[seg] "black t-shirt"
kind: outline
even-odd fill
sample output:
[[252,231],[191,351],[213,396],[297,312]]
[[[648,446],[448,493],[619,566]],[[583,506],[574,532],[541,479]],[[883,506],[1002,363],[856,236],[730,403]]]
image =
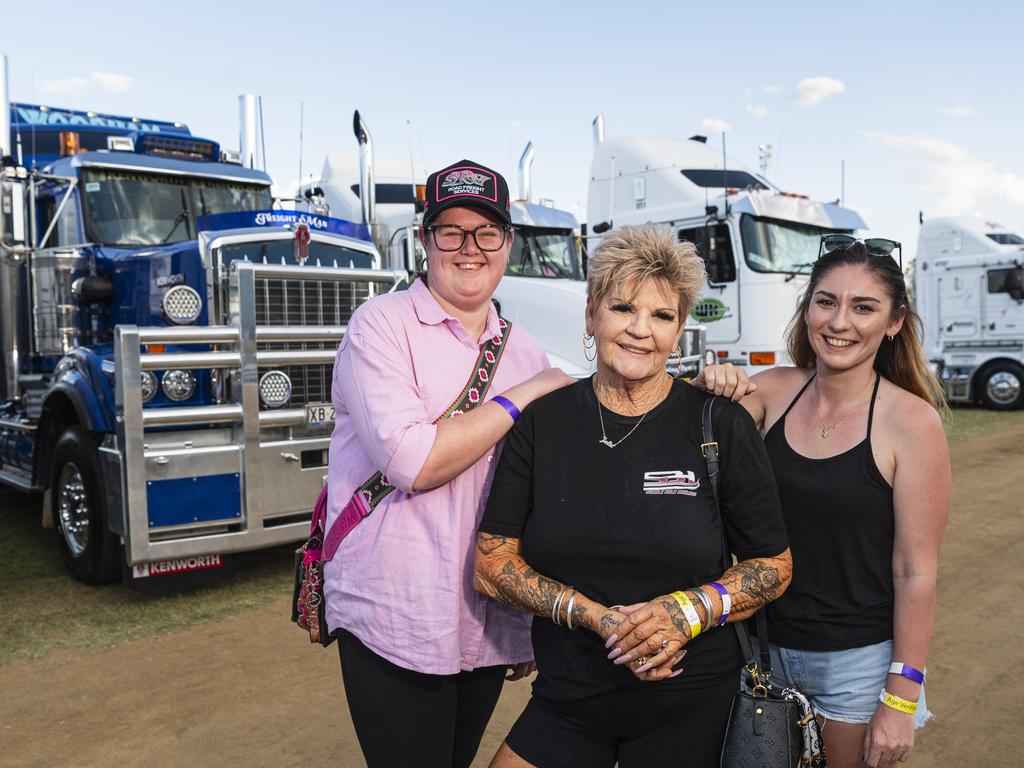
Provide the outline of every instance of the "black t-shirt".
[[[701,408],[707,396],[690,386],[676,381],[667,398],[650,412],[629,438],[612,450],[602,444],[597,399],[589,379],[550,393],[527,408],[508,435],[479,530],[521,539],[523,558],[540,573],[571,585],[603,605],[627,605],[716,580],[723,573],[721,527],[702,454]],[[539,672],[533,693],[552,702],[565,702],[642,685],[695,688],[719,684],[724,676],[736,675],[742,663],[733,629],[715,628],[690,642],[682,676],[657,683],[641,682],[626,668],[613,666],[599,637],[587,630],[570,631],[542,617],[534,617],[532,639]],[[714,405],[714,427],[722,462],[721,499],[730,548],[739,559],[779,555],[788,545],[771,466],[751,417],[740,407],[722,399]],[[637,424],[637,419],[602,410],[609,439],[617,442]]]

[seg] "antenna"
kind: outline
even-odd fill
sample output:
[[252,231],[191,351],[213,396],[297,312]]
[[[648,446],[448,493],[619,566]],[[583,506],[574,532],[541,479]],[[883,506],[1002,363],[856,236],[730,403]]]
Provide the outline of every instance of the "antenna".
[[300,101],[300,114],[299,137],[299,152],[298,175],[299,186],[301,187],[303,176],[303,139],[304,117],[304,102]]
[[413,192],[413,197],[415,202],[416,196],[416,177],[414,159],[412,133],[411,121],[406,119],[407,129],[408,143],[410,166],[410,182]]

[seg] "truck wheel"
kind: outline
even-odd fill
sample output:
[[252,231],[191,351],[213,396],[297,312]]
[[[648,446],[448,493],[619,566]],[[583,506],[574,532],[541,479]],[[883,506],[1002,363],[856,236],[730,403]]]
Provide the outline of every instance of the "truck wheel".
[[1007,362],[997,364],[985,370],[979,381],[979,390],[980,398],[986,407],[998,410],[1011,410],[1019,408],[1024,404],[1024,369],[1012,363]]
[[99,584],[115,581],[120,577],[120,544],[117,537],[108,531],[106,523],[106,495],[98,459],[97,444],[84,429],[73,427],[64,432],[58,440],[54,452],[51,486],[52,511],[61,554],[76,579],[92,584]]

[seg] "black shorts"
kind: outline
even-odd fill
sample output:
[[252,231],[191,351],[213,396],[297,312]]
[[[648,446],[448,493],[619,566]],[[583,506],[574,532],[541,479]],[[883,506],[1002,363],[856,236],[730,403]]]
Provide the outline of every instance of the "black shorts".
[[653,683],[650,690],[641,689],[595,697],[572,703],[549,702],[533,697],[507,736],[506,743],[517,755],[538,768],[610,768],[618,762],[619,768],[644,768],[661,765],[683,768],[715,768],[718,764],[733,695],[739,688],[737,678],[731,676],[716,686],[690,690],[674,688],[659,691]]

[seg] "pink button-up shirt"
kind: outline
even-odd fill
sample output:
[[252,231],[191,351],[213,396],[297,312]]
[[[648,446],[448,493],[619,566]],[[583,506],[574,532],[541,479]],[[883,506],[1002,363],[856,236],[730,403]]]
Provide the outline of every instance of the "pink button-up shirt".
[[[330,447],[328,526],[332,523],[358,486],[380,469],[396,488],[348,535],[324,570],[328,627],[348,629],[376,654],[402,667],[429,674],[452,674],[485,666],[519,663],[533,658],[529,634],[531,617],[479,596],[472,587],[476,532],[500,449],[500,443],[452,481],[427,491],[410,491],[433,445],[437,429],[433,423],[456,398],[469,379],[482,342],[499,333],[497,314],[492,305],[483,337],[473,340],[459,321],[445,312],[420,280],[407,290],[374,298],[355,311],[335,360],[332,395],[337,417]],[[549,367],[545,352],[520,326],[513,326],[487,395],[488,399]]]

